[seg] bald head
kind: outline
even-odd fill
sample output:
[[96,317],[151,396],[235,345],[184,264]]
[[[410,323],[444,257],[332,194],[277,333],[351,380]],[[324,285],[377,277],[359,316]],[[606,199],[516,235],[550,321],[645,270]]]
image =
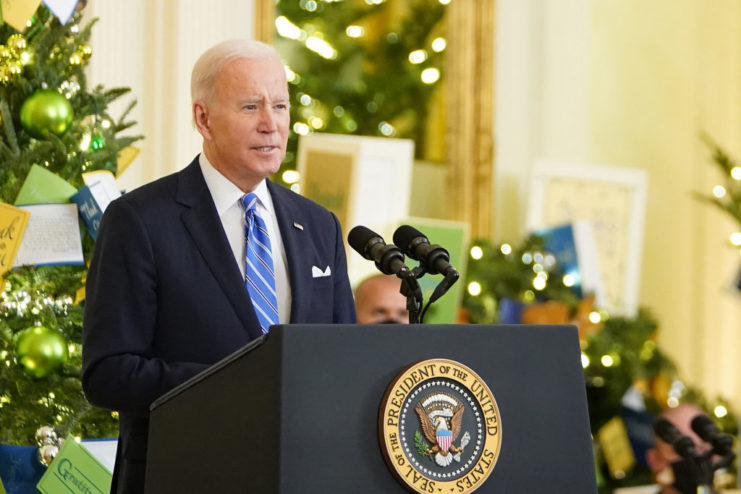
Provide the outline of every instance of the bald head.
[[374,275],[362,281],[357,287],[355,293],[355,300],[357,320],[361,324],[374,324],[387,323],[408,324],[409,318],[406,308],[406,297],[400,293],[401,282],[398,278],[388,275]]
[[[680,493],[672,486],[675,480],[672,470],[672,464],[682,459],[671,445],[657,437],[653,448],[649,449],[646,454],[647,463],[654,474],[656,481],[660,486],[662,494],[676,494]],[[699,415],[706,415],[705,411],[695,404],[689,403],[682,403],[675,407],[665,409],[659,414],[677,428],[680,434],[691,438],[698,453],[704,453],[710,449],[710,445],[702,441],[694,432],[691,427],[692,420]]]

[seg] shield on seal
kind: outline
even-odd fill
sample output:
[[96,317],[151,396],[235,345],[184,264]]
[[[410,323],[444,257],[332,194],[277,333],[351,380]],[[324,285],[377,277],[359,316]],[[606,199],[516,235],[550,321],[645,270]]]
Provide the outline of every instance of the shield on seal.
[[436,437],[437,443],[439,447],[442,452],[447,452],[451,446],[452,440],[452,432],[449,430],[437,430],[436,433]]

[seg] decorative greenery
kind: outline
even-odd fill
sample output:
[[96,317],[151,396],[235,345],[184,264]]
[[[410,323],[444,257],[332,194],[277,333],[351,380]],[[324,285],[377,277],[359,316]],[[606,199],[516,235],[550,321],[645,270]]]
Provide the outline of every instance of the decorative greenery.
[[[711,151],[711,161],[721,172],[724,180],[720,186],[723,190],[716,188],[713,195],[695,193],[696,197],[717,207],[732,217],[741,229],[741,167],[714,141],[708,136],[702,136],[702,138]],[[737,245],[741,245],[741,239]]]
[[[282,170],[296,167],[295,156],[299,134],[315,131],[372,136],[389,136],[415,139],[418,155],[424,149],[425,127],[429,100],[441,79],[428,79],[428,84],[422,81],[422,72],[427,69],[443,74],[445,5],[438,0],[389,0],[382,2],[355,0],[336,2],[321,0],[281,0],[276,3],[277,29],[276,46],[294,75],[289,78],[292,93],[291,116],[293,127],[289,138],[288,151]],[[418,50],[419,63],[410,62],[410,53]],[[442,38],[435,46],[438,51],[432,48],[432,41]]]
[[[41,165],[78,188],[84,185],[81,173],[97,170],[117,171],[117,158],[120,151],[142,137],[120,135],[136,123],[126,120],[134,101],[119,119],[114,119],[106,112],[109,103],[130,92],[127,88],[105,89],[100,86],[88,91],[84,69],[92,53],[88,42],[94,21],[80,29],[80,11],[64,26],[42,5],[23,34],[6,25],[0,26],[0,39],[6,42],[0,48],[0,116],[2,120],[0,148],[0,202],[13,203],[32,165]],[[67,266],[23,267],[6,272],[0,302],[0,443],[35,444],[36,430],[43,426],[53,426],[61,438],[70,433],[87,437],[101,437],[117,435],[117,416],[110,412],[90,407],[81,390],[81,344],[84,280],[88,269],[84,266]],[[68,355],[59,369],[52,372],[27,372],[17,351],[19,334],[33,326],[45,326],[56,339],[60,333],[66,342]],[[43,132],[43,105],[40,119],[21,122],[21,106],[33,95],[44,89],[58,92],[71,103],[72,116],[68,126],[49,132]],[[83,248],[85,260],[89,259],[93,243],[83,226]]]
[[[696,403],[713,416],[721,429],[733,435],[738,435],[737,420],[726,400],[719,398],[708,400],[698,390],[685,386],[679,377],[675,364],[663,353],[655,342],[659,324],[646,308],[642,309],[633,317],[612,315],[593,306],[589,298],[581,298],[575,291],[564,284],[564,276],[554,258],[545,248],[544,238],[532,234],[517,246],[506,244],[495,246],[486,241],[474,242],[467,269],[468,290],[464,296],[463,304],[472,323],[489,324],[501,322],[503,311],[509,308],[512,302],[523,306],[522,319],[534,312],[541,323],[574,324],[579,330],[592,434],[596,435],[597,431],[613,417],[622,415],[622,398],[630,388],[639,391],[648,410],[657,413],[661,408],[684,401]],[[630,485],[647,480],[647,471],[638,468],[620,481],[608,478],[606,485]],[[538,283],[537,278],[547,281]]]

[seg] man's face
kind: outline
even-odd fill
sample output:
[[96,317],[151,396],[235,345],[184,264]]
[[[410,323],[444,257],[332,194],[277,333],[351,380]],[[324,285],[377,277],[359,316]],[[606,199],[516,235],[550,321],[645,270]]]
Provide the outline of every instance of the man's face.
[[406,297],[399,292],[400,280],[394,279],[377,278],[366,282],[362,289],[362,293],[357,293],[356,313],[358,323],[363,324],[396,323],[406,325],[409,321],[409,315],[406,309]]
[[260,181],[276,172],[285,156],[290,123],[289,98],[284,68],[277,58],[259,59],[236,59],[227,63],[216,77],[211,98],[206,102],[195,101],[194,106],[194,115],[198,129],[204,139],[204,152],[214,167],[244,191],[251,191]]

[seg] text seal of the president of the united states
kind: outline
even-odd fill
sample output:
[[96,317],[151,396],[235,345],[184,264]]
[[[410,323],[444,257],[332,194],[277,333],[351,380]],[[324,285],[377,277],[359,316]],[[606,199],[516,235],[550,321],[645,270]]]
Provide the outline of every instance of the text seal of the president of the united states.
[[395,476],[414,493],[449,493],[464,494],[472,492],[481,486],[494,469],[501,447],[502,430],[499,410],[493,394],[487,385],[473,370],[458,362],[445,359],[429,359],[409,366],[390,384],[380,408],[379,423],[380,443],[385,459]]

